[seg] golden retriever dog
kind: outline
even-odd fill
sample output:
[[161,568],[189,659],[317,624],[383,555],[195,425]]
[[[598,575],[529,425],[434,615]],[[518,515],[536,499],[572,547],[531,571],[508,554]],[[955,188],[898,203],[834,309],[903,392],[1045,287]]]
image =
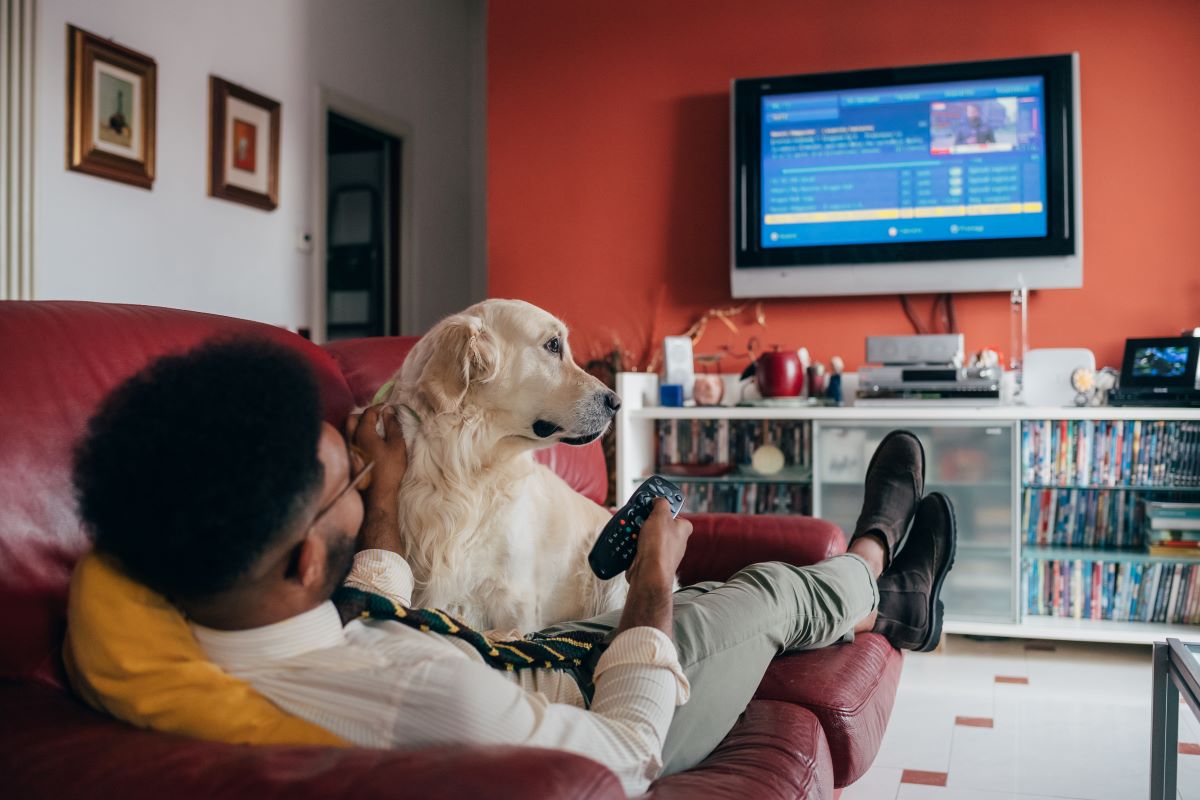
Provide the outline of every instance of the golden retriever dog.
[[603,435],[620,404],[619,397],[573,362],[564,323],[540,308],[518,300],[487,300],[443,320],[419,341],[396,375],[384,401],[396,406],[408,447],[409,466],[399,496],[401,534],[416,583],[414,605],[441,608],[478,629],[533,631],[558,621],[586,618],[623,605],[628,584],[623,578],[600,582],[587,565],[587,555],[611,513],[575,491],[551,470],[533,459],[533,451],[559,442],[582,446]]

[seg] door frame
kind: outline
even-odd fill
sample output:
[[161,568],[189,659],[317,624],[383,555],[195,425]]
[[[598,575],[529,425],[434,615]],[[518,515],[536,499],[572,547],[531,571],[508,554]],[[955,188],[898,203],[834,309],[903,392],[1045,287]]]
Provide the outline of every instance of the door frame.
[[398,218],[389,221],[399,226],[398,264],[400,301],[397,305],[399,317],[396,328],[403,334],[409,332],[407,326],[416,320],[414,255],[415,251],[412,194],[413,190],[414,138],[412,125],[404,121],[390,116],[353,98],[324,86],[318,86],[317,110],[314,135],[313,171],[315,187],[314,220],[312,226],[310,321],[312,340],[320,345],[327,341],[327,277],[326,248],[328,203],[327,190],[328,157],[327,148],[328,115],[333,112],[400,140]]

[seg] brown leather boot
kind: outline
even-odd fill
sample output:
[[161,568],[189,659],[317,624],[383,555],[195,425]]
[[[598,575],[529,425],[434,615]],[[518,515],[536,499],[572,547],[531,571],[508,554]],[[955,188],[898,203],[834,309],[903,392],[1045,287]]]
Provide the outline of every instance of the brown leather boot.
[[868,533],[875,533],[885,542],[887,553],[887,564],[891,564],[899,552],[904,538],[923,492],[925,471],[925,455],[920,440],[908,430],[893,430],[885,436],[872,456],[866,474],[863,506],[849,543]]
[[877,581],[880,597],[877,620],[872,631],[883,634],[896,648],[924,652],[935,649],[942,637],[943,605],[939,597],[944,581],[954,562],[956,546],[956,526],[952,504],[944,494],[933,492],[921,501],[904,549]]

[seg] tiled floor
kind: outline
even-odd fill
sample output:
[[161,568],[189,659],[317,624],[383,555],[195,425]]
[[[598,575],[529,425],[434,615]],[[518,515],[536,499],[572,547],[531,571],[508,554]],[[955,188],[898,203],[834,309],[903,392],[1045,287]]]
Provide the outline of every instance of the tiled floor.
[[[1014,640],[982,641],[949,635],[940,653],[907,654],[896,703],[881,749],[871,770],[842,794],[842,800],[1047,800],[1054,797],[1078,800],[1141,800],[1149,795],[1151,665],[1149,647],[1071,643],[1045,643]],[[1180,800],[1200,800],[1200,755],[1180,754]],[[1180,743],[1200,744],[1200,726],[1185,705],[1180,708]]]

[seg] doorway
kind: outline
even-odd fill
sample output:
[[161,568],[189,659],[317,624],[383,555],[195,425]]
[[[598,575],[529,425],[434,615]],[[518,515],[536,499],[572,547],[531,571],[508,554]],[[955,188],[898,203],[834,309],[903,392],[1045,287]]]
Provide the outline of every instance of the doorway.
[[396,335],[401,331],[401,197],[402,139],[330,109],[326,111],[325,138],[326,148],[324,258],[325,273],[323,307],[325,324],[324,340]]

